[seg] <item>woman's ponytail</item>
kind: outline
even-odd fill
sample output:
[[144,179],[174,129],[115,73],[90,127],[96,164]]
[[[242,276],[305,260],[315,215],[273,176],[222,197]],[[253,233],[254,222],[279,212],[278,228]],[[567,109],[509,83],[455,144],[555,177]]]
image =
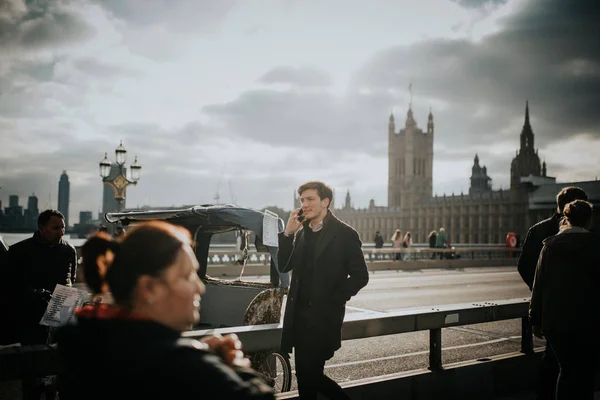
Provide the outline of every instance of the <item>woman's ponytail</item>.
[[120,243],[114,241],[106,232],[99,232],[87,240],[81,248],[82,265],[84,278],[86,284],[93,294],[106,294],[109,290],[106,280],[106,276],[108,271],[112,265]]

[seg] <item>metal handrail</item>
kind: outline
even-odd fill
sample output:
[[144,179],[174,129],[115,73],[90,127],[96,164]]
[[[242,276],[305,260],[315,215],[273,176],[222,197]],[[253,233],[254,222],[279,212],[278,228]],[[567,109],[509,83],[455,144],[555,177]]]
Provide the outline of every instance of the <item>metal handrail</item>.
[[[432,307],[419,310],[411,310],[357,317],[349,313],[344,320],[342,331],[342,340],[348,340],[428,330],[430,331],[430,369],[440,369],[442,365],[441,350],[441,329],[450,327],[521,318],[522,322],[522,328],[521,351],[528,354],[533,352],[533,339],[527,318],[528,314],[529,299],[525,298],[516,299],[456,304]],[[282,328],[282,324],[268,324],[260,325],[190,331],[183,333],[184,337],[200,339],[213,334],[219,334],[224,335],[234,333],[238,335],[246,352],[271,351],[278,351],[280,344]]]
[[[527,320],[529,298],[516,299],[456,304],[424,308],[420,310],[410,310],[365,316],[349,314],[344,320],[342,332],[342,340],[348,340],[428,330],[430,331],[430,346],[429,369],[434,370],[442,369],[441,329],[450,327],[521,318],[522,326],[521,351],[527,354],[533,353],[533,339],[531,329]],[[59,370],[59,361],[54,346],[25,346],[0,349],[0,381],[55,375]],[[224,335],[234,333],[238,335],[243,344],[244,352],[251,353],[261,351],[279,351],[282,329],[281,323],[249,326],[189,331],[183,333],[183,337],[199,339],[214,334]]]

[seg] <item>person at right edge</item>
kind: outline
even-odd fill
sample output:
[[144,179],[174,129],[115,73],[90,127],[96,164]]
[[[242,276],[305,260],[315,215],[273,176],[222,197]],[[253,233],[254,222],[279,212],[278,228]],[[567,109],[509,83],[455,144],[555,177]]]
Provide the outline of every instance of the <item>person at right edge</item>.
[[295,365],[300,399],[316,399],[318,391],[330,399],[349,399],[340,386],[324,374],[324,364],[341,346],[341,334],[346,302],[368,283],[369,275],[358,233],[352,228],[335,217],[329,208],[334,196],[330,187],[319,181],[310,181],[299,187],[301,208],[292,211],[284,231],[279,236],[278,265],[282,273],[293,270],[291,286],[286,305],[282,334],[281,351],[289,353],[294,349]]
[[[533,225],[528,231],[522,249],[518,262],[518,271],[523,280],[532,291],[537,262],[545,239],[558,233],[560,223],[565,205],[575,200],[588,200],[588,196],[581,188],[573,186],[569,186],[562,189],[556,196],[557,208],[556,212],[549,218]],[[554,400],[555,387],[559,371],[558,364],[554,355],[548,344],[546,345],[539,372],[536,390],[536,400]]]
[[559,233],[546,239],[537,264],[529,312],[530,321],[535,337],[545,338],[558,363],[559,369],[558,379],[554,382],[556,387],[555,400],[594,400],[594,381],[599,367],[600,349],[594,342],[600,323],[600,252],[600,238],[588,230],[592,221],[592,206],[588,201],[576,200],[565,205]]

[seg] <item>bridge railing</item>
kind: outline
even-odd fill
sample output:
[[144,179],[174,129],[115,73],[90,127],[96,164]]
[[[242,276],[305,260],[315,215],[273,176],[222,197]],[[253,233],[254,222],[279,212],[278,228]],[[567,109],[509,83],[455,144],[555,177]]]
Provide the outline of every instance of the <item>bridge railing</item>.
[[[442,248],[415,247],[395,249],[393,248],[377,248],[363,247],[363,252],[367,261],[392,261],[396,258],[396,254],[401,254],[402,258],[406,260],[424,260],[446,258],[483,259],[516,258],[520,253],[521,248],[510,248],[503,246],[482,246],[472,247],[458,247],[450,249]],[[242,259],[243,255],[242,251],[221,249],[217,250],[209,250],[208,265],[221,265],[232,264]],[[260,253],[250,249],[247,264],[262,264],[267,265],[270,261],[270,257],[268,253]]]
[[[528,322],[528,316],[529,298],[456,304],[432,307],[421,310],[411,310],[368,316],[360,315],[356,317],[351,314],[347,314],[343,324],[342,335],[342,340],[360,339],[386,335],[423,331],[429,331],[430,337],[429,354],[429,370],[438,370],[442,368],[442,329],[455,326],[459,326],[514,319],[521,319],[521,352],[528,354],[533,353],[533,340],[531,328]],[[217,333],[223,335],[234,333],[238,335],[246,352],[275,351],[279,350],[282,330],[281,324],[267,324],[261,325],[189,331],[182,334],[186,337],[199,339]]]
[[[531,329],[527,320],[529,299],[517,299],[438,306],[421,310],[410,310],[369,316],[348,314],[343,324],[342,340],[359,339],[387,335],[429,330],[430,341],[429,348],[429,370],[442,370],[442,329],[455,326],[460,326],[513,319],[522,319],[521,352],[528,354],[533,353],[533,339]],[[55,346],[24,346],[0,348],[0,382],[11,380],[22,380],[23,385],[31,384],[33,378],[59,374],[59,362]],[[280,344],[282,329],[281,324],[258,325],[190,331],[183,333],[184,337],[200,339],[208,335],[236,333],[242,342],[244,351],[250,353],[261,351],[278,351]]]
[[363,252],[367,261],[390,261],[396,259],[396,255],[400,254],[402,259],[407,260],[451,259],[455,259],[459,258],[466,259],[489,259],[512,258],[517,258],[521,252],[521,248],[511,248],[504,246],[491,246],[465,246],[449,248],[432,248],[426,247],[396,248],[363,248]]
[[[392,261],[396,259],[396,254],[401,254],[402,259],[407,260],[423,260],[447,258],[480,259],[489,259],[518,258],[521,248],[511,248],[500,245],[485,245],[475,246],[465,245],[449,249],[443,248],[416,247],[395,249],[390,247],[378,248],[363,246],[363,252],[367,261]],[[233,247],[229,248],[210,249],[207,259],[208,265],[223,265],[234,264],[243,259],[243,252]],[[248,253],[247,265],[268,265],[270,261],[270,253],[257,252],[254,248],[251,248]]]

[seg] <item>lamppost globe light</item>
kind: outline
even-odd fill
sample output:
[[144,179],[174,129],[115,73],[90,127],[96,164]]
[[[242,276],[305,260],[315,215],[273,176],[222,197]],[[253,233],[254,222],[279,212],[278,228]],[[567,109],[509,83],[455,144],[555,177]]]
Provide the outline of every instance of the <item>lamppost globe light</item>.
[[103,160],[99,163],[100,175],[102,178],[106,178],[110,175],[111,169],[111,164],[107,157],[107,153],[105,153],[105,156]]
[[142,167],[138,163],[137,156],[135,156],[134,164],[130,165],[130,169],[131,177],[132,181],[137,183],[138,182],[141,176],[141,171]]
[[137,155],[133,164],[129,166],[131,179],[127,179],[127,168],[125,165],[127,152],[121,141],[119,146],[115,149],[116,161],[119,171],[116,175],[110,177],[113,164],[108,160],[106,152],[104,158],[100,163],[100,174],[102,178],[102,182],[106,185],[110,185],[114,191],[114,196],[117,203],[117,211],[122,211],[124,205],[126,188],[130,185],[136,185],[141,176],[141,166],[138,164]]
[[127,152],[123,145],[121,141],[119,146],[116,148],[115,152],[116,158],[116,162],[119,166],[123,166],[125,164],[126,160],[126,154]]

